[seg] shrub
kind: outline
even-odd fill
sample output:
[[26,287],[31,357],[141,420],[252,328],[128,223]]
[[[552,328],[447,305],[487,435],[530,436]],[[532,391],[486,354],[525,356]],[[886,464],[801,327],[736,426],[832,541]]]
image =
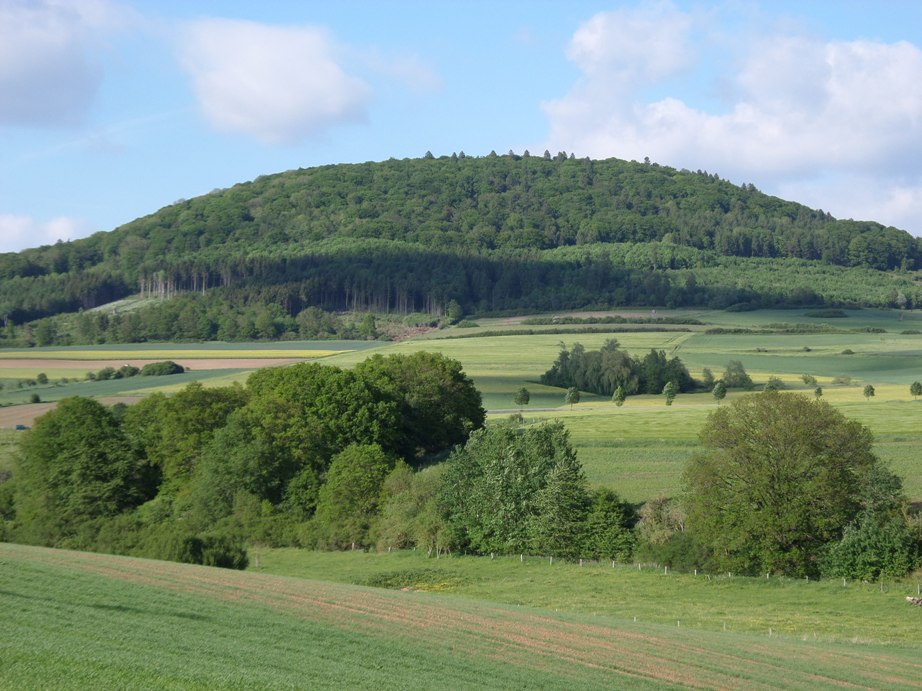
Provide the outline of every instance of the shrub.
[[96,380],[110,380],[116,377],[116,370],[112,367],[106,367],[96,372]]
[[248,555],[245,544],[242,540],[226,536],[211,536],[201,539],[201,565],[243,570],[249,565]]
[[149,363],[143,366],[140,371],[140,376],[163,376],[183,373],[186,368],[172,361],[168,360],[161,362]]
[[783,381],[779,378],[775,376],[770,376],[763,389],[765,391],[776,391],[781,390],[785,388]]

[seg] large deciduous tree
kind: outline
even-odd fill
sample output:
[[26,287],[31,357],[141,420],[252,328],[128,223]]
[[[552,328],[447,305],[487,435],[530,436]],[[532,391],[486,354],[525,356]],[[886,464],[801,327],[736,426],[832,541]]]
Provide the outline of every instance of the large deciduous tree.
[[824,545],[840,538],[844,529],[862,509],[862,498],[878,462],[872,451],[872,433],[858,422],[849,420],[824,401],[811,401],[803,396],[769,392],[743,398],[712,412],[700,435],[704,450],[691,458],[685,473],[689,529],[711,550],[717,563],[732,572],[756,574],[770,572],[801,576],[818,574],[818,559]]
[[496,425],[474,433],[464,448],[456,451],[448,462],[439,495],[439,504],[447,520],[446,540],[454,547],[480,553],[516,553],[535,550],[566,556],[580,538],[580,525],[585,519],[589,503],[585,477],[569,441],[569,434],[560,421],[523,429],[512,425]]
[[395,450],[411,462],[451,448],[466,441],[471,432],[484,426],[485,415],[480,394],[458,361],[438,353],[421,351],[413,354],[376,355],[359,364],[355,369],[356,374],[397,405],[397,428],[399,432]]
[[16,480],[18,521],[26,527],[23,538],[43,544],[54,545],[74,534],[81,525],[98,518],[113,516],[149,498],[152,490],[142,466],[126,441],[113,414],[98,402],[86,398],[72,397],[61,400],[56,408],[39,418],[21,441]]

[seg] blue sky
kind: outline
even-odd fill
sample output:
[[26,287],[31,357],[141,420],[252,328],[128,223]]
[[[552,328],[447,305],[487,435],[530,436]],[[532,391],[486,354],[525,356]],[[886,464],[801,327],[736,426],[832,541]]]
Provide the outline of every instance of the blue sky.
[[603,2],[538,0],[263,2],[71,0],[0,0],[0,251],[11,251],[109,230],[178,200],[290,168],[459,152],[480,156],[490,153],[561,151],[594,158],[619,157],[717,173],[722,177],[849,218],[878,220],[922,236],[922,3],[917,0],[694,1]]

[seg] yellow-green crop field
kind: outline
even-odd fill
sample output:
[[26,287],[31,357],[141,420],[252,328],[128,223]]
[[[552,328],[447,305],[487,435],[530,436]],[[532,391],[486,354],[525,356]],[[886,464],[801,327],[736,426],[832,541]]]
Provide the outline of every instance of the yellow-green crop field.
[[129,348],[113,350],[93,350],[70,349],[64,350],[49,348],[38,350],[0,351],[0,364],[4,361],[31,360],[122,360],[129,361],[134,360],[203,359],[232,360],[244,358],[249,359],[274,359],[285,358],[310,359],[325,358],[345,351],[330,349],[294,349],[290,350],[264,349],[185,349],[179,348],[138,350]]

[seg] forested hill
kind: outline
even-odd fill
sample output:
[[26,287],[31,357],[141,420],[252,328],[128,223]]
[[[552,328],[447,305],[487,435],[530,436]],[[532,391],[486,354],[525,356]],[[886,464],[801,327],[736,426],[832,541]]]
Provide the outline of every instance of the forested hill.
[[[0,316],[17,323],[60,312],[82,310],[137,292],[163,297],[218,288],[238,294],[228,300],[279,300],[290,314],[306,307],[440,311],[452,299],[468,310],[582,306],[590,295],[622,305],[664,296],[662,282],[642,291],[636,286],[661,271],[711,266],[724,257],[790,258],[882,271],[922,269],[922,242],[903,231],[875,223],[837,220],[824,212],[763,194],[750,185],[736,186],[712,174],[612,159],[597,161],[565,155],[522,156],[506,155],[432,157],[292,170],[179,202],[116,229],[81,240],[0,256]],[[589,283],[578,277],[587,257],[603,257],[607,263]],[[635,243],[642,248],[642,262],[618,262]],[[532,290],[550,286],[551,296],[532,300]],[[674,293],[673,302],[680,304],[701,299]],[[602,284],[622,289],[598,293]],[[571,257],[567,246],[586,251]]]

